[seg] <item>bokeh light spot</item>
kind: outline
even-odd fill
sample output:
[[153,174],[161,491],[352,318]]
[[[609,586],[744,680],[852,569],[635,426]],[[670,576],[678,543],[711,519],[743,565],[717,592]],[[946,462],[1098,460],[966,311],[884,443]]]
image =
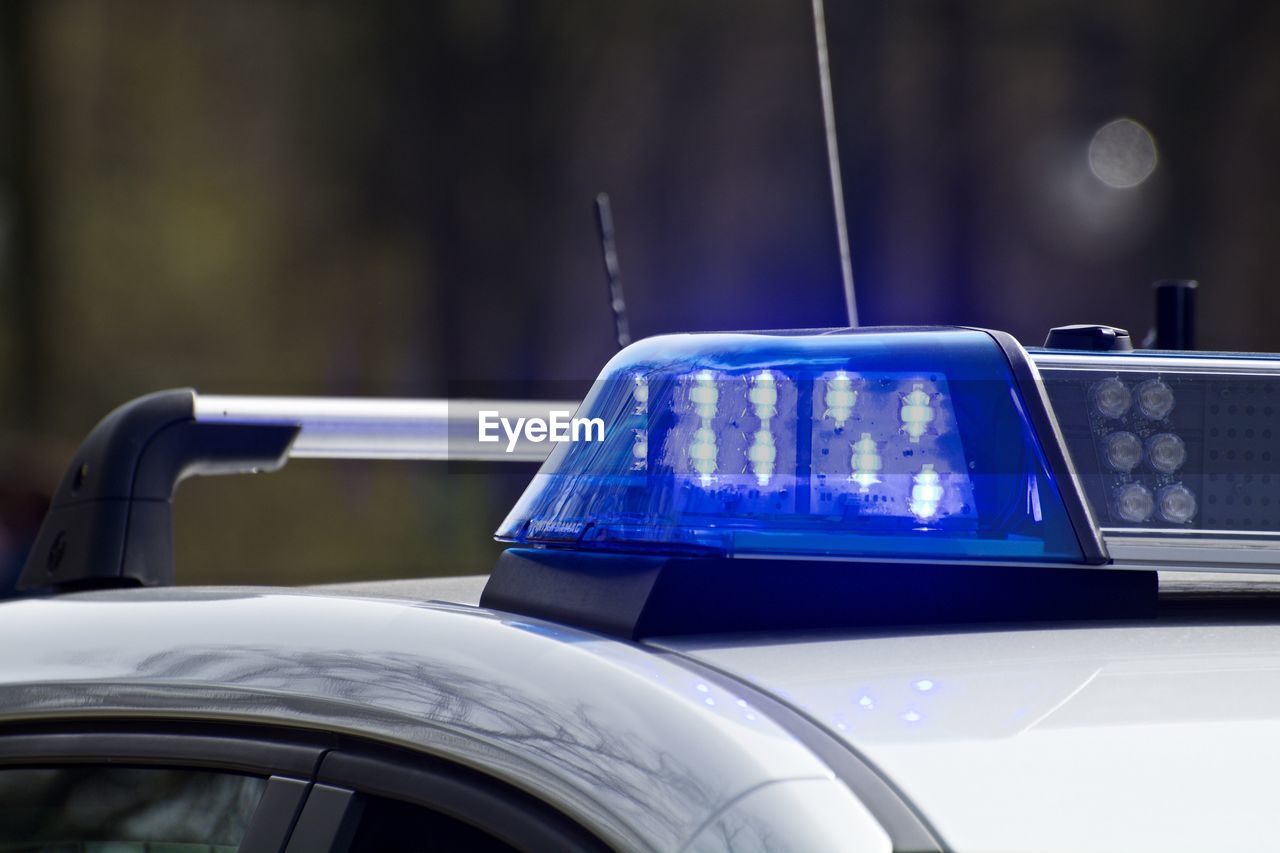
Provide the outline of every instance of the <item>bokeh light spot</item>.
[[1107,123],[1096,132],[1089,146],[1088,153],[1090,169],[1098,180],[1113,188],[1124,189],[1136,187],[1152,175],[1157,165],[1158,157],[1154,138],[1146,128],[1132,119],[1120,118]]

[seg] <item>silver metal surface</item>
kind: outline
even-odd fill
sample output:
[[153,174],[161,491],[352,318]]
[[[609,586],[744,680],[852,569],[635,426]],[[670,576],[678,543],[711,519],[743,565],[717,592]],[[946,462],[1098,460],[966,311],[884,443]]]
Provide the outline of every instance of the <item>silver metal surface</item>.
[[478,606],[488,575],[469,575],[431,578],[421,578],[347,582],[309,586],[302,588],[337,595],[398,598],[425,602],[432,601]]
[[302,458],[543,462],[555,445],[548,441],[532,442],[521,436],[509,452],[507,436],[498,428],[498,442],[479,441],[479,416],[482,411],[494,411],[514,424],[517,418],[549,418],[551,411],[574,413],[578,407],[578,401],[386,399],[197,395],[195,405],[196,421],[301,425],[301,430],[289,457]]
[[1272,595],[1280,591],[1280,574],[1242,570],[1215,570],[1207,572],[1189,571],[1161,571],[1159,577],[1161,595],[1186,595],[1224,593],[1255,596],[1259,594]]
[[952,850],[1041,852],[1275,850],[1274,768],[1280,764],[1280,624],[1228,624],[1219,619],[1207,624],[1109,624],[988,630],[894,629],[839,636],[715,637],[668,639],[660,643],[782,696],[851,744],[878,766],[931,821]]
[[1172,354],[1164,357],[1122,352],[1102,352],[1098,353],[1029,351],[1029,357],[1042,369],[1063,369],[1114,372],[1137,370],[1175,373],[1250,374],[1280,375],[1280,357],[1270,357],[1247,354],[1238,355],[1222,354],[1211,356],[1187,356]]
[[[1275,535],[1250,538],[1246,535],[1228,538],[1180,536],[1177,531],[1150,531],[1154,536],[1135,536],[1131,530],[1117,531],[1104,531],[1104,537],[1116,568],[1157,569],[1167,571],[1217,571],[1280,572],[1280,539]],[[1212,534],[1219,531],[1187,531],[1192,534],[1201,533]]]
[[[863,804],[846,789],[829,784],[824,778],[773,783],[754,790],[715,817],[681,853],[719,853],[723,851],[822,851],[826,853],[893,853],[892,841]],[[777,827],[786,827],[786,836],[779,836]]]
[[[108,718],[214,720],[319,729],[399,745],[465,765],[518,786],[582,823],[618,850],[678,851],[709,827],[745,818],[734,806],[759,789],[789,780],[807,780],[808,796],[848,804],[850,794],[817,757],[763,712],[662,654],[569,628],[467,607],[256,589],[169,588],[80,594],[0,604],[0,723]],[[865,814],[854,825],[830,819],[817,828],[793,830],[781,809],[760,809],[752,823],[770,838],[805,838],[804,849],[847,850],[851,845],[837,830],[867,832]],[[698,849],[736,849],[702,837]]]

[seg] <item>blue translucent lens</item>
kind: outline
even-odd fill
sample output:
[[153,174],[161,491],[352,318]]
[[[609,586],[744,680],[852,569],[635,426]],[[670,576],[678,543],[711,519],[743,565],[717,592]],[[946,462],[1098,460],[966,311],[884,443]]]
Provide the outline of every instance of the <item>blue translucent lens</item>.
[[577,415],[605,422],[605,441],[560,444],[496,534],[501,540],[581,550],[810,557],[916,557],[1079,562],[1083,557],[1004,355],[991,336],[971,329],[807,335],[728,334],[667,336],[640,341],[612,359]]

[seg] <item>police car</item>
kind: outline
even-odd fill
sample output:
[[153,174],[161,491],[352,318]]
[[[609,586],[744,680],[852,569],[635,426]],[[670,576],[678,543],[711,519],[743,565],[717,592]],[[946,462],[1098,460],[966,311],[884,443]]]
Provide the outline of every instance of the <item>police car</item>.
[[[190,851],[577,850],[1016,851],[1259,850],[1280,848],[1273,771],[1280,763],[1280,614],[1260,572],[1275,570],[1280,519],[1280,357],[1120,350],[1114,330],[1078,335],[1091,349],[1025,349],[1009,335],[967,327],[665,336],[639,341],[613,358],[578,412],[605,429],[557,445],[496,535],[511,546],[486,576],[293,589],[173,587],[170,511],[175,486],[186,475],[270,471],[294,457],[478,458],[506,452],[476,429],[488,404],[227,397],[168,391],[126,404],[101,422],[71,461],[24,571],[25,598],[0,604],[0,850]],[[515,454],[545,454],[523,437]]]

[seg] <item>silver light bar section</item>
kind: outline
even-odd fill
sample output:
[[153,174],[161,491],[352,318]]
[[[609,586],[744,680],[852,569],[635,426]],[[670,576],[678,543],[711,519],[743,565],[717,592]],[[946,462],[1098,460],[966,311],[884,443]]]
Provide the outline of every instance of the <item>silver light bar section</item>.
[[[1275,428],[1275,416],[1280,413],[1280,356],[1254,353],[1164,352],[1154,351],[1108,352],[1029,350],[1036,363],[1095,513],[1103,519],[1100,530],[1115,568],[1208,572],[1280,572],[1280,502],[1273,491],[1280,486],[1280,429]],[[1195,499],[1186,518],[1170,518],[1159,503],[1162,490],[1177,489]],[[1135,483],[1152,503],[1143,518],[1123,516],[1118,501],[1122,490],[1132,490]],[[1169,436],[1177,439],[1181,455],[1159,467],[1153,462],[1150,441]],[[1139,397],[1142,386],[1159,381],[1170,400],[1161,411],[1143,410]],[[1110,410],[1101,408],[1090,389],[1118,380],[1127,396]],[[1105,440],[1119,436],[1142,446],[1136,456],[1112,458]]]
[[1275,376],[1280,365],[1276,358],[1264,355],[1236,354],[1226,353],[1200,356],[1177,354],[1155,356],[1133,353],[1102,352],[1098,353],[1028,350],[1029,355],[1040,370],[1083,370],[1113,373],[1148,371],[1179,374],[1248,375],[1252,374]]
[[1146,538],[1126,535],[1128,530],[1103,531],[1116,568],[1241,573],[1276,573],[1280,566],[1280,540],[1263,536],[1244,537],[1228,532],[1220,538],[1198,538],[1177,535],[1177,531],[1156,531],[1165,535]]
[[[531,441],[521,429],[513,443],[498,418],[505,418],[513,430],[519,419],[539,418],[549,422],[552,416],[572,417],[580,403],[575,401],[388,399],[196,395],[195,407],[196,421],[296,425],[302,427],[290,451],[289,458],[543,462],[555,445],[548,440]],[[491,424],[488,435],[497,437],[497,441],[480,441],[481,412]]]

